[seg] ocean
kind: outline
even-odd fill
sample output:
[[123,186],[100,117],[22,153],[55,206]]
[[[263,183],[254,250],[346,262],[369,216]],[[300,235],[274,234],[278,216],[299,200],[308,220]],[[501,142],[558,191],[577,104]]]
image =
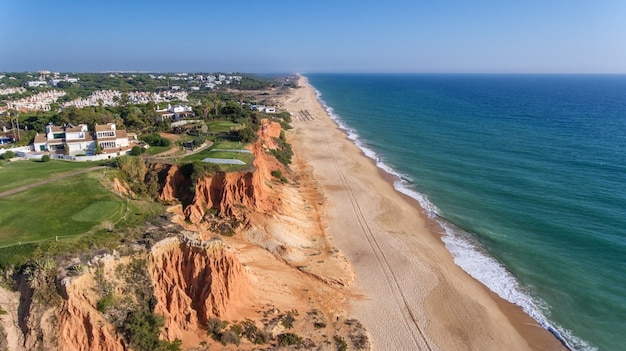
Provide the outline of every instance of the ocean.
[[438,224],[445,244],[459,266],[502,297],[520,306],[573,350],[626,350],[626,75],[463,75],[307,74],[310,83],[331,115],[357,145],[383,169],[396,177],[396,189],[418,200],[429,217]]

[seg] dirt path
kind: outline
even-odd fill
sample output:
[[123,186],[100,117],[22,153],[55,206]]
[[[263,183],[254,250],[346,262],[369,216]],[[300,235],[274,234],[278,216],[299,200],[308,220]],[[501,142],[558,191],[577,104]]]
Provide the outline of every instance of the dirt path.
[[106,168],[106,166],[97,166],[81,170],[63,173],[54,176],[47,179],[30,184],[9,190],[0,193],[0,198],[15,194],[26,190],[46,184],[62,179],[76,175],[93,171]]

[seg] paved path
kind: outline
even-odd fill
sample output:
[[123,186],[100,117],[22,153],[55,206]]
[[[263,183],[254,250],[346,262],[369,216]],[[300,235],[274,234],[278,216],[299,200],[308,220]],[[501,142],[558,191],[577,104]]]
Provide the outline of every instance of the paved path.
[[0,198],[1,198],[33,188],[39,186],[62,179],[70,177],[76,175],[93,171],[101,169],[106,169],[106,166],[97,166],[89,168],[60,174],[53,176],[44,180],[9,190],[0,193]]

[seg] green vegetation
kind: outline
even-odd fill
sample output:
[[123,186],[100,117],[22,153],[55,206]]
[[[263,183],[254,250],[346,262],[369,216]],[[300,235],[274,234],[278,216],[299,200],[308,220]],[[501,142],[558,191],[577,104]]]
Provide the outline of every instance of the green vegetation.
[[283,317],[281,321],[281,325],[287,329],[289,329],[293,328],[293,322],[295,322],[295,320],[294,313],[290,312],[288,314]]
[[145,259],[134,259],[127,265],[118,266],[116,273],[124,278],[125,283],[122,289],[125,296],[133,296],[136,301],[129,303],[113,304],[115,298],[109,288],[110,283],[106,282],[101,275],[99,279],[99,284],[104,292],[104,296],[98,303],[98,308],[115,310],[110,315],[126,315],[123,321],[113,318],[112,322],[118,326],[128,343],[134,350],[141,351],[155,350],[160,351],[174,351],[181,350],[181,341],[177,339],[172,342],[160,340],[159,336],[164,323],[164,317],[154,314],[154,308],[156,301],[152,284]]
[[160,134],[156,133],[151,133],[153,134],[148,134],[139,136],[139,139],[146,142],[147,143],[151,146],[156,146],[169,147],[171,144],[170,140],[161,136]]
[[12,189],[41,181],[49,178],[55,175],[101,165],[103,163],[81,162],[73,162],[54,160],[49,161],[51,162],[45,163],[34,161],[24,161],[5,163],[4,167],[0,169],[0,192],[6,191]]
[[139,156],[142,154],[147,150],[142,147],[137,145],[135,146],[133,146],[130,152],[130,155],[133,156]]
[[[105,219],[114,223],[120,221],[128,209],[125,201],[104,188],[97,179],[97,173],[78,175],[37,187],[0,199],[0,245],[8,245],[17,243],[43,240],[58,237],[65,237],[81,234],[90,230]],[[106,210],[106,213],[96,214],[97,210]]]
[[287,166],[291,163],[291,159],[293,155],[293,151],[292,150],[291,145],[286,142],[286,139],[283,131],[282,130],[279,138],[274,138],[278,145],[278,148],[270,151],[270,152],[278,161]]
[[343,337],[336,335],[333,338],[336,344],[337,350],[338,351],[346,351],[347,349],[347,344]]
[[126,155],[117,158],[115,164],[120,171],[121,171],[120,178],[124,179],[130,186],[131,190],[137,194],[146,195],[151,198],[156,198],[158,194],[158,175],[156,171],[148,168],[144,159],[138,156],[132,156]]
[[131,312],[122,327],[124,335],[132,348],[139,351],[172,351],[181,350],[182,341],[178,339],[172,342],[159,339],[160,331],[164,324],[164,318],[146,310],[140,310]]
[[76,222],[101,222],[106,219],[111,217],[115,213],[122,211],[123,203],[116,201],[99,201],[91,204],[77,213],[72,216],[71,219]]
[[211,133],[215,134],[220,133],[226,133],[230,132],[234,130],[237,130],[242,127],[240,124],[230,121],[214,121],[206,123],[208,128],[207,133]]
[[301,345],[302,343],[302,338],[296,334],[292,333],[285,333],[277,335],[278,345],[282,347],[286,346],[295,345]]
[[170,149],[172,147],[160,146],[152,146],[143,150],[149,155],[156,155],[166,151]]
[[276,178],[278,178],[282,183],[286,183],[289,181],[281,174],[283,173],[279,170],[273,170],[272,172],[271,170],[271,175]]
[[47,155],[43,155],[41,159],[41,162],[49,162],[50,160],[50,156],[46,154]]
[[11,158],[15,157],[15,155],[13,151],[7,151],[2,154],[0,154],[0,159],[5,160],[11,159]]
[[242,336],[244,337],[254,344],[264,344],[270,341],[270,337],[268,333],[258,328],[254,322],[248,319],[240,323],[236,322],[226,329],[229,323],[216,318],[212,318],[207,321],[207,332],[213,339],[218,341],[224,345],[231,344],[240,345]]

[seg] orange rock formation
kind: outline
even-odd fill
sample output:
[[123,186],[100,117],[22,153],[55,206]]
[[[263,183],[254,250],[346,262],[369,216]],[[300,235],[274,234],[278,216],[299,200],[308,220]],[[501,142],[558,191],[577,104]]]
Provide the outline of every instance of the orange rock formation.
[[244,305],[250,301],[253,294],[248,281],[247,273],[235,255],[226,251],[220,241],[201,242],[187,239],[183,241],[177,238],[169,238],[156,245],[151,251],[149,258],[149,270],[153,280],[155,297],[157,301],[154,313],[165,316],[164,337],[169,340],[180,339],[187,343],[194,341],[198,342],[206,332],[202,327],[206,326],[207,320],[212,317],[226,317],[239,306]]

